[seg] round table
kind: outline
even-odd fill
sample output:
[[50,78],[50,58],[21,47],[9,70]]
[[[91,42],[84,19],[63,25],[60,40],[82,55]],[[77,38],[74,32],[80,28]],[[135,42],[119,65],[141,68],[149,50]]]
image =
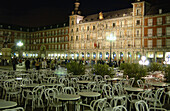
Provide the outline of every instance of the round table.
[[135,87],[124,87],[124,90],[131,92],[140,92],[144,91],[144,89]]
[[161,82],[152,82],[154,83],[150,83],[150,85],[157,87],[167,87],[169,84]]
[[96,92],[80,92],[78,93],[80,96],[87,97],[97,97],[101,95],[100,93]]
[[83,80],[81,81],[77,81],[78,84],[87,84],[93,81],[89,81]]
[[33,88],[40,85],[41,84],[29,84],[27,85],[20,85],[21,87],[26,88]]
[[111,82],[111,85],[113,85],[113,82],[116,81],[116,82],[122,80],[124,78],[109,78],[105,80]]
[[17,103],[12,101],[8,101],[0,99],[0,109],[10,108],[13,107],[17,106]]
[[[80,99],[80,96],[79,95],[65,94],[60,94],[62,95],[57,95],[56,98],[62,101],[62,111],[64,111],[63,102],[66,101],[76,101]],[[75,111],[75,107],[74,105],[74,109]],[[69,109],[67,110],[69,111]]]

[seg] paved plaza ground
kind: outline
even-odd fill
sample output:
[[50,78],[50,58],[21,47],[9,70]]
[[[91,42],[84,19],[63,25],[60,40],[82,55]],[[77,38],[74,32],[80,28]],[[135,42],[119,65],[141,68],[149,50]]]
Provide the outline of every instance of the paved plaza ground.
[[[0,71],[3,70],[13,70],[12,66],[0,66]],[[16,70],[19,71],[26,71],[24,63],[23,64],[22,66],[17,65],[17,66]],[[169,102],[168,104],[166,100],[164,107],[163,105],[163,107],[169,110],[170,110],[170,105]],[[28,111],[32,110],[31,106],[31,102],[30,101],[27,107],[26,111]],[[42,108],[37,108],[33,111],[42,111]],[[70,105],[69,108],[70,111],[72,111],[73,107],[74,106]],[[2,92],[1,94],[2,89],[1,88],[0,94],[0,98],[2,98]],[[21,105],[17,105],[23,107],[24,107],[24,106],[23,102]],[[55,108],[51,109],[49,110],[51,111],[55,111]],[[45,110],[47,110],[46,107]],[[61,111],[61,109],[58,110]],[[59,68],[58,70],[60,70]],[[56,70],[57,72],[57,69]]]

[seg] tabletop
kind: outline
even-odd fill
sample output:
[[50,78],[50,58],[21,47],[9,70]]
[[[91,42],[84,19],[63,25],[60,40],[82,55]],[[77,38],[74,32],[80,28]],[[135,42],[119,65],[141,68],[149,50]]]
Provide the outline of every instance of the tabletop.
[[83,80],[81,81],[77,81],[77,83],[82,84],[87,84],[93,81],[89,81]]
[[35,87],[41,85],[39,84],[28,84],[24,85],[20,85],[21,87],[26,88],[30,88]]
[[0,109],[3,109],[17,106],[17,103],[12,101],[8,101],[0,99]]
[[170,85],[170,83],[158,82],[152,82],[154,83],[149,83],[150,85],[158,87],[165,87],[169,85]]
[[135,87],[124,87],[124,89],[128,91],[139,92],[144,91],[144,89]]
[[124,78],[110,78],[105,80],[109,81],[113,81],[122,80]]
[[67,101],[71,101],[80,99],[80,96],[79,95],[67,94],[60,94],[62,95],[57,95],[56,98],[60,100]]
[[101,95],[100,93],[96,92],[79,92],[78,95],[86,97],[97,97]]

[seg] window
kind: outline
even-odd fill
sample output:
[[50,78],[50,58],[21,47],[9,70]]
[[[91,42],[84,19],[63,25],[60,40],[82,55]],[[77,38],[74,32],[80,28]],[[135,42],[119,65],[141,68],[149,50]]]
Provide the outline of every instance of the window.
[[54,45],[52,45],[52,49],[54,49]]
[[130,30],[128,30],[127,33],[127,37],[130,37],[131,35]]
[[140,35],[140,29],[137,29],[136,32],[136,37],[139,37]]
[[120,27],[124,27],[124,21],[121,21],[120,23]]
[[136,15],[141,15],[141,9],[137,8],[139,9],[136,9]]
[[136,23],[136,25],[140,25],[140,20],[137,20]]
[[54,38],[52,38],[52,43],[54,43]]
[[78,36],[76,36],[76,41],[78,41]]
[[51,49],[51,45],[49,45],[49,49]]
[[72,21],[72,25],[74,25],[74,21]]
[[61,37],[59,37],[59,43],[61,41]]
[[152,29],[148,29],[148,37],[152,37],[152,34],[153,30]]
[[166,27],[166,35],[169,36],[170,34],[170,27]]
[[73,36],[71,36],[71,41],[73,41]]
[[62,44],[62,49],[64,49],[64,44]]
[[148,26],[152,26],[153,24],[153,19],[148,19]]
[[135,42],[135,46],[136,48],[140,48],[141,43],[140,40],[136,40]]
[[60,50],[60,45],[58,45],[58,49]]
[[162,40],[157,40],[157,48],[161,48],[162,46]]
[[87,31],[89,31],[89,26],[87,26]]
[[55,41],[57,44],[57,38],[56,36]]
[[65,41],[68,41],[68,36],[66,36],[65,39]]
[[87,40],[89,40],[89,35],[87,35]]
[[113,27],[115,27],[115,23],[113,23]]
[[49,43],[51,43],[51,38],[49,38]]
[[95,30],[95,26],[93,26],[93,30]]
[[65,44],[65,48],[67,51],[68,47],[68,44]]
[[78,32],[79,30],[77,27],[76,31]]
[[148,48],[152,48],[152,40],[148,40]]
[[157,25],[161,25],[162,23],[162,17],[158,18],[157,19]]
[[170,39],[166,39],[166,46],[169,47],[170,47]]
[[48,38],[46,38],[46,43],[48,43]]
[[42,39],[42,43],[44,43],[44,39]]
[[57,45],[55,45],[55,49],[57,49]]
[[170,23],[170,16],[167,16],[166,18],[166,22],[167,24]]
[[157,28],[157,36],[162,36],[162,28]]
[[81,39],[82,40],[84,40],[84,36],[82,34]]

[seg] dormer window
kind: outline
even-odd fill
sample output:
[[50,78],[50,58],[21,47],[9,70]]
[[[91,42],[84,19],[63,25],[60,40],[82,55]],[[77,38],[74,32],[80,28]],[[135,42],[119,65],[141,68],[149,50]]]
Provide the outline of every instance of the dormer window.
[[136,14],[137,16],[141,15],[141,9],[139,8],[137,9],[136,10]]

